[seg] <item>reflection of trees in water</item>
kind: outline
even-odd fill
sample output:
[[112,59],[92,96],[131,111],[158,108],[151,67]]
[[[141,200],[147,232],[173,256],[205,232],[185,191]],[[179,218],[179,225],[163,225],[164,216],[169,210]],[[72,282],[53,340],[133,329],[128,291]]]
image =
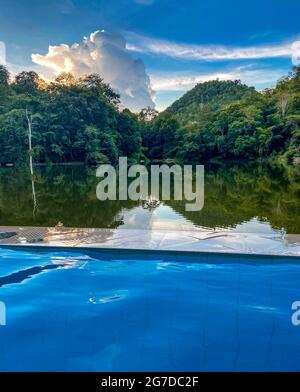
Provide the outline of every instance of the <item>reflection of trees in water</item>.
[[122,209],[125,208],[129,209],[138,205],[138,202],[126,201],[112,201],[100,202],[96,197],[96,186],[99,180],[95,175],[95,169],[86,168],[82,166],[54,166],[36,168],[35,179],[35,184],[37,184],[37,195],[39,202],[39,208],[34,218],[32,215],[32,193],[30,176],[27,170],[22,171],[13,169],[5,169],[1,170],[1,174],[0,185],[1,189],[0,198],[0,219],[2,225],[47,226],[55,226],[58,221],[62,221],[65,226],[74,227],[116,227],[123,223],[118,218]]
[[284,227],[289,233],[300,233],[300,169],[296,167],[291,167],[285,168],[276,166],[272,167],[253,166],[251,167],[240,167],[238,164],[231,167],[213,167],[206,169],[205,180],[205,198],[204,207],[201,211],[191,212],[186,212],[184,202],[178,201],[165,202],[176,211],[192,222],[196,225],[212,228],[221,227],[232,227],[256,217],[262,222],[269,221],[274,228],[280,228]]
[[[82,166],[53,166],[36,168],[35,173],[36,194],[39,201],[39,208],[35,216],[32,216],[32,193],[30,176],[27,169],[23,171],[11,168],[1,169],[0,174],[0,220],[2,225],[55,226],[58,221],[62,221],[66,227],[116,227],[122,224],[122,210],[138,206],[140,202],[126,201],[112,201],[100,202],[96,197],[96,186],[99,181],[95,176],[95,168],[86,168]],[[269,221],[273,227],[279,228],[284,227],[290,233],[300,233],[300,167],[280,167],[244,166],[236,164],[232,166],[212,167],[205,167],[205,203],[202,211],[194,212],[185,212],[185,201],[164,202],[196,225],[210,227],[231,227],[257,216],[262,221]]]
[[37,211],[37,202],[35,186],[35,181],[33,176],[31,180],[32,186],[32,192],[33,208],[33,214],[35,217],[35,215]]

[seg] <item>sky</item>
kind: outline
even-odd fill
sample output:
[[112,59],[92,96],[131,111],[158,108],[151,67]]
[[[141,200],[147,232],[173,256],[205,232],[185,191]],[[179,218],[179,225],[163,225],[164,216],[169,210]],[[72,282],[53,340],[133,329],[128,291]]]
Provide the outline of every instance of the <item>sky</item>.
[[253,0],[249,2],[238,0],[63,0],[0,0],[0,40],[5,44],[7,66],[13,74],[24,70],[33,69],[50,81],[61,71],[69,71],[78,76],[88,73],[97,72],[121,94],[122,105],[136,111],[147,105],[162,110],[199,82],[216,79],[237,79],[260,90],[275,85],[278,79],[289,72],[294,65],[300,64],[300,0]]

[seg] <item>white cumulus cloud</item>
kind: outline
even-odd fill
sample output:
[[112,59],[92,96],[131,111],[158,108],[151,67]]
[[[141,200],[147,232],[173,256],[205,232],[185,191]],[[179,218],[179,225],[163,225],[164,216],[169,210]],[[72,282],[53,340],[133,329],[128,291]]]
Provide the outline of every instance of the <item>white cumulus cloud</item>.
[[46,68],[56,75],[62,72],[70,72],[77,76],[81,76],[92,73],[97,73],[103,78],[105,82],[110,84],[114,90],[120,94],[122,105],[134,111],[138,111],[142,108],[149,106],[154,107],[152,96],[154,95],[150,85],[150,80],[145,70],[144,64],[142,60],[133,58],[132,54],[126,49],[126,40],[120,35],[102,30],[92,33],[89,37],[85,37],[82,42],[71,45],[63,44],[56,46],[49,46],[47,55],[37,54],[32,54],[32,61],[39,65]]

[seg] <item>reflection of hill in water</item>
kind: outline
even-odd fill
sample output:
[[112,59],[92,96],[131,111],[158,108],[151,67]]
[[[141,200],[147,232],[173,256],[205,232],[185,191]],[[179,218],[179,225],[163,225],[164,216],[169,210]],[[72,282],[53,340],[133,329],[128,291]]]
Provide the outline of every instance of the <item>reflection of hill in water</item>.
[[237,166],[229,168],[225,168],[206,170],[205,181],[205,199],[203,211],[193,212],[186,212],[184,203],[180,201],[172,201],[166,203],[197,226],[201,226],[213,228],[220,227],[233,227],[240,223],[249,221],[256,217],[262,222],[269,221],[274,228],[284,228],[290,233],[300,233],[300,169],[292,167],[286,170],[278,168],[254,167],[241,168]]
[[[95,176],[95,169],[89,169],[82,166],[57,166],[50,168],[36,168],[36,188],[38,211],[33,216],[33,208],[30,177],[28,173],[13,169],[0,169],[0,225],[30,226],[55,226],[59,220],[69,227],[117,227],[125,223],[125,228],[131,221],[139,219],[138,226],[142,227],[145,218],[145,228],[151,226],[149,214],[145,212],[138,214],[138,202],[126,201],[113,201],[101,202],[97,200],[95,191],[98,180]],[[182,217],[181,222],[187,220],[197,226],[212,228],[221,227],[234,227],[240,223],[249,221],[255,217],[262,221],[269,221],[274,228],[284,228],[290,233],[300,233],[300,169],[296,167],[287,168],[245,167],[236,165],[229,167],[205,167],[205,202],[203,210],[198,212],[185,212],[185,202],[181,201],[164,202]],[[175,214],[170,214],[170,222],[174,221],[174,229],[181,218]],[[160,218],[161,209],[157,213],[156,223]]]

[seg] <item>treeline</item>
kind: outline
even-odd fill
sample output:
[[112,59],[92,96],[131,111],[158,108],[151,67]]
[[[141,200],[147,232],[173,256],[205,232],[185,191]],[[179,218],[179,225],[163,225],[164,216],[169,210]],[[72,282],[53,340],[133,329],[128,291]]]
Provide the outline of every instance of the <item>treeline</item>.
[[88,164],[107,162],[116,163],[119,156],[127,156],[133,161],[144,159],[173,159],[197,162],[213,158],[228,159],[252,159],[277,157],[291,161],[300,155],[300,67],[296,68],[286,77],[281,79],[275,88],[260,92],[244,85],[239,81],[213,81],[199,84],[159,115],[154,109],[147,108],[136,114],[120,109],[120,98],[96,73],[82,78],[75,78],[70,74],[65,73],[58,76],[54,82],[46,83],[34,72],[21,72],[12,80],[5,66],[0,66],[0,163],[17,162],[25,162],[28,157],[28,126],[26,116],[26,110],[32,117],[32,143],[35,162],[84,162]]
[[141,151],[141,128],[136,116],[127,110],[118,111],[119,97],[98,75],[89,75],[80,79],[75,79],[71,74],[61,74],[54,82],[47,84],[34,72],[22,72],[11,82],[7,69],[2,66],[0,70],[0,143],[1,149],[0,162],[4,163],[9,162],[24,161],[28,156],[28,126],[26,118],[26,110],[32,117],[32,143],[35,162],[73,162],[78,161],[93,164],[100,162],[107,162],[116,163],[120,154],[133,159],[139,159]]
[[259,92],[236,81],[211,81],[197,85],[191,90],[143,128],[144,134],[144,144],[147,148],[149,158],[174,158],[193,161],[206,160],[213,158],[230,159],[253,159],[275,157],[291,161],[296,157],[300,157],[300,68],[296,67],[288,76],[281,79],[275,88]]

